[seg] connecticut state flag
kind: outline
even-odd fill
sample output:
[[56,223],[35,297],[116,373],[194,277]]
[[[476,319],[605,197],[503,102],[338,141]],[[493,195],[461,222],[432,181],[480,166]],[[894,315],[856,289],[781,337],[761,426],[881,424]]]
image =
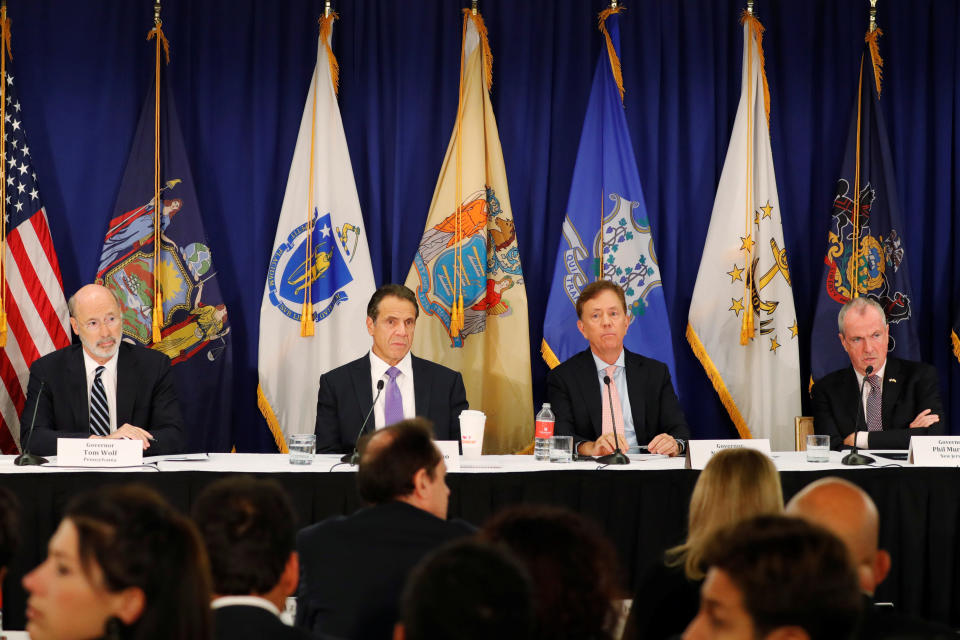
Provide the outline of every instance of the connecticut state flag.
[[533,418],[527,300],[499,135],[489,95],[492,59],[482,16],[464,10],[460,99],[457,120],[438,179],[423,235],[405,284],[415,292],[421,312],[413,343],[414,354],[462,372],[470,407],[486,413],[483,453],[513,453],[533,440]]
[[[232,349],[227,310],[218,283],[212,248],[204,229],[172,91],[164,63],[159,65],[159,84],[155,77],[143,106],[114,209],[107,227],[95,279],[115,292],[123,302],[123,338],[165,353],[174,367],[177,392],[186,428],[188,451],[228,452],[232,446]],[[155,197],[155,151],[159,140],[159,207]],[[161,300],[160,313],[153,313],[158,292]],[[159,112],[155,107],[159,88]],[[154,333],[155,318],[160,335]],[[154,137],[159,122],[159,138]]]
[[587,343],[577,328],[576,302],[584,286],[597,279],[606,279],[621,285],[625,292],[631,325],[624,340],[627,349],[666,363],[674,379],[674,358],[671,335],[662,283],[663,276],[655,252],[650,222],[623,107],[619,53],[620,43],[618,9],[608,9],[600,13],[600,28],[608,42],[599,55],[583,125],[544,323],[544,337],[541,350],[544,359],[551,368],[587,347]]
[[814,381],[833,371],[850,365],[838,337],[837,315],[842,305],[855,296],[870,296],[883,307],[890,328],[889,352],[901,358],[919,359],[919,344],[914,322],[910,280],[907,265],[908,254],[902,235],[905,231],[900,214],[893,161],[880,102],[881,61],[878,46],[881,29],[868,33],[860,61],[857,81],[858,89],[853,107],[840,177],[837,184],[830,214],[824,265],[811,340],[811,374]]
[[801,385],[796,313],[782,229],[782,210],[779,203],[768,124],[769,103],[762,48],[763,27],[753,14],[744,14],[744,40],[741,96],[717,192],[689,312],[688,340],[742,438],[769,438],[774,451],[793,450],[794,419],[801,412]]
[[258,404],[281,452],[287,452],[286,435],[314,432],[320,375],[363,354],[370,346],[365,329],[366,305],[375,288],[368,246],[335,88],[337,65],[331,49],[332,25],[338,14],[323,17],[317,42],[317,60],[307,95],[266,278],[260,318]]

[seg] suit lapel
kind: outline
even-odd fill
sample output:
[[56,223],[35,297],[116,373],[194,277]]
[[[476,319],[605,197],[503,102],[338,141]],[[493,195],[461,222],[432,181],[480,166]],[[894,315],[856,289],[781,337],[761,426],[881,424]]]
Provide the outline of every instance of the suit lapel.
[[[351,367],[351,378],[357,403],[361,412],[360,418],[361,420],[368,414],[373,403],[373,396],[371,380],[371,368],[369,354],[355,361],[355,366]],[[364,432],[369,432],[372,422],[364,428]]]
[[86,374],[82,347],[77,345],[67,362],[67,380],[79,380],[79,384],[71,385],[71,393],[69,394],[71,410],[74,416],[74,422],[77,426],[77,430],[88,429],[90,421],[89,412],[89,403]]
[[589,347],[581,354],[577,373],[578,383],[584,403],[586,407],[593,431],[599,436],[602,432],[602,410],[603,390],[600,383],[595,361]]
[[885,430],[891,428],[891,417],[898,400],[901,385],[898,380],[900,366],[898,360],[894,358],[888,357],[884,374],[884,378],[882,388],[882,399],[881,403],[882,421],[882,425]]
[[425,363],[422,359],[416,357],[411,354],[413,377],[415,402],[417,415],[428,415],[431,398],[431,386],[427,375]]
[[122,342],[118,353],[117,372],[116,407],[117,407],[116,424],[117,428],[130,421],[133,414],[135,396],[136,368],[135,357],[132,347]]
[[626,379],[634,430],[640,440],[640,434],[645,433],[644,417],[645,413],[644,395],[641,388],[641,382],[643,378],[642,363],[641,359],[628,351],[624,349],[625,356],[624,360]]

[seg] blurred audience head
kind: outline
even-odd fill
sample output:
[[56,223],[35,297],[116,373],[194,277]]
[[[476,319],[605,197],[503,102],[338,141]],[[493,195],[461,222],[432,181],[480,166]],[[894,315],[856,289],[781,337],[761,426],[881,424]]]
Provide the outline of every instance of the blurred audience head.
[[843,640],[849,638],[856,628],[862,601],[853,567],[843,543],[825,529],[800,519],[781,516],[758,516],[719,531],[705,546],[703,560],[709,568],[701,590],[700,610],[683,635],[683,640]]
[[446,484],[446,467],[442,455],[433,442],[431,423],[423,418],[413,418],[388,426],[362,438],[359,445],[360,459],[357,479],[360,496],[368,504],[382,504],[394,501],[403,501],[443,519],[447,517],[449,490]]
[[500,640],[526,640],[531,637],[533,623],[532,585],[523,567],[502,548],[484,542],[466,539],[454,542],[437,550],[428,556],[411,572],[400,601],[400,621],[395,628],[394,640],[486,640],[492,638]]
[[14,493],[6,488],[0,486],[0,584],[5,576],[8,567],[19,545],[20,539],[20,511],[18,499]]
[[50,541],[47,559],[22,580],[30,595],[27,604],[27,630],[33,640],[84,640],[90,638],[160,639],[199,640],[210,636],[210,580],[207,558],[197,531],[190,520],[176,511],[154,491],[140,485],[105,486],[77,495],[68,505],[62,521]]
[[808,485],[791,499],[787,506],[787,513],[824,527],[843,541],[851,555],[857,571],[862,592],[872,595],[888,574],[891,564],[890,554],[879,548],[879,516],[877,508],[868,494],[854,484],[839,478],[823,478]]
[[493,517],[480,529],[479,538],[507,547],[526,568],[535,584],[534,603],[537,620],[536,638],[611,638],[618,619],[613,601],[620,597],[619,568],[614,547],[592,522],[569,510],[553,507],[524,505],[506,509]]
[[688,522],[688,533],[686,542],[667,551],[667,565],[672,566],[683,566],[686,576],[692,580],[701,580],[704,576],[702,557],[705,546],[718,530],[747,518],[759,515],[773,515],[783,512],[783,500],[779,473],[770,458],[757,450],[743,448],[723,450],[713,456],[699,476],[690,500]]
[[296,518],[287,494],[276,481],[245,476],[225,478],[212,483],[201,493],[193,507],[193,517],[203,538],[210,561],[214,592],[217,596],[234,595],[251,595],[264,597],[283,611],[286,598],[296,591],[299,571],[298,560],[295,550]]

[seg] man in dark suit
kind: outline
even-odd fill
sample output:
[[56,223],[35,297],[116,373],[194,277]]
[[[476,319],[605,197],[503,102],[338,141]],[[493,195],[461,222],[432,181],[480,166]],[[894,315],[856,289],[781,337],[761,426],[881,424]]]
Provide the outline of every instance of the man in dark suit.
[[[119,438],[139,440],[150,456],[177,453],[183,450],[184,437],[182,420],[168,356],[156,351],[122,341],[122,314],[120,302],[110,290],[100,285],[92,284],[82,287],[68,302],[71,327],[82,342],[53,352],[35,361],[31,367],[27,398],[21,418],[21,449],[41,455],[56,455],[57,438]],[[30,425],[34,409],[36,416],[31,434]]]
[[[618,285],[607,280],[599,280],[585,286],[577,302],[578,328],[589,342],[589,348],[573,356],[550,372],[547,379],[547,397],[556,416],[555,434],[573,435],[578,453],[589,456],[605,455],[614,451],[614,424],[622,449],[636,450],[645,444],[650,452],[674,456],[684,452],[689,433],[685,418],[673,388],[668,368],[661,362],[627,351],[622,344],[629,325],[624,292]],[[610,378],[609,393],[606,387],[605,378]],[[615,406],[610,410],[610,395]]]
[[372,407],[374,415],[364,430],[369,432],[406,418],[422,416],[433,422],[434,435],[437,440],[460,440],[459,413],[469,407],[461,374],[435,363],[413,356],[410,352],[419,311],[413,291],[403,285],[386,284],[377,289],[368,303],[366,327],[373,340],[372,349],[367,355],[330,371],[321,377],[319,386],[316,423],[317,451],[321,453],[349,453],[360,435],[358,431]]
[[227,478],[214,482],[201,493],[193,507],[193,517],[203,538],[209,559],[215,597],[211,605],[214,611],[214,640],[258,640],[266,638],[284,640],[306,640],[311,636],[303,630],[289,626],[279,618],[287,597],[296,591],[299,572],[298,556],[294,550],[296,530],[294,512],[287,495],[276,481],[239,476]]
[[[939,435],[944,433],[945,417],[935,368],[927,364],[888,357],[889,328],[882,307],[870,297],[862,296],[849,301],[841,308],[838,319],[840,340],[850,359],[852,366],[826,375],[814,385],[812,392],[813,400],[814,426],[817,433],[831,436],[831,445],[837,450],[843,445],[877,449],[907,449],[911,435]],[[862,385],[865,397],[858,403],[858,395]]]
[[827,477],[809,484],[792,498],[786,508],[786,513],[823,527],[838,537],[846,546],[855,565],[863,595],[864,613],[857,638],[865,640],[880,640],[884,638],[957,638],[956,632],[947,627],[898,612],[889,606],[877,606],[874,600],[875,591],[887,576],[891,566],[890,554],[879,547],[879,515],[876,505],[867,493],[852,483],[836,477]]
[[304,529],[296,536],[301,568],[296,623],[322,638],[390,638],[398,615],[398,600],[409,572],[428,552],[448,541],[474,533],[473,527],[463,521],[447,521],[448,490],[445,480],[446,468],[441,454],[431,440],[429,423],[420,418],[401,422],[378,431],[363,439],[357,480],[360,497],[370,505],[349,516],[337,516]]

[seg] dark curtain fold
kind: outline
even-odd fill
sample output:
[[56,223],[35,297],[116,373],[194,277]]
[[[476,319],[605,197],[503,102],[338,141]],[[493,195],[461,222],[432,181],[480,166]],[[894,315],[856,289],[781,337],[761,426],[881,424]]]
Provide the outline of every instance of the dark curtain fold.
[[[163,26],[172,46],[170,69],[198,194],[234,330],[235,436],[239,450],[269,450],[271,441],[255,404],[258,317],[269,255],[312,67],[322,0],[165,0]],[[664,280],[678,371],[676,384],[696,437],[727,437],[736,433],[684,339],[686,316],[739,94],[742,2],[727,0],[630,0],[621,23],[626,109]],[[145,39],[152,22],[152,3],[115,0],[88,3],[12,2],[14,70],[28,134],[68,293],[92,279],[106,221],[113,206],[141,103],[151,76],[152,48]],[[450,0],[386,1],[337,0],[333,47],[340,63],[340,104],[378,282],[404,280],[416,248],[456,113],[461,21],[458,4]],[[602,47],[595,14],[607,4],[599,0],[480,0],[494,55],[493,99],[501,135],[529,298],[535,401],[540,402],[546,369],[538,355],[545,307],[593,65]],[[949,327],[960,298],[960,223],[958,93],[960,6],[953,0],[880,3],[881,51],[885,61],[882,102],[894,156],[923,358],[939,368],[949,416],[960,412],[960,370],[949,349]],[[863,0],[759,1],[756,12],[767,29],[764,42],[771,93],[771,136],[800,328],[802,371],[809,372],[810,333],[834,186],[841,161],[867,15]]]

